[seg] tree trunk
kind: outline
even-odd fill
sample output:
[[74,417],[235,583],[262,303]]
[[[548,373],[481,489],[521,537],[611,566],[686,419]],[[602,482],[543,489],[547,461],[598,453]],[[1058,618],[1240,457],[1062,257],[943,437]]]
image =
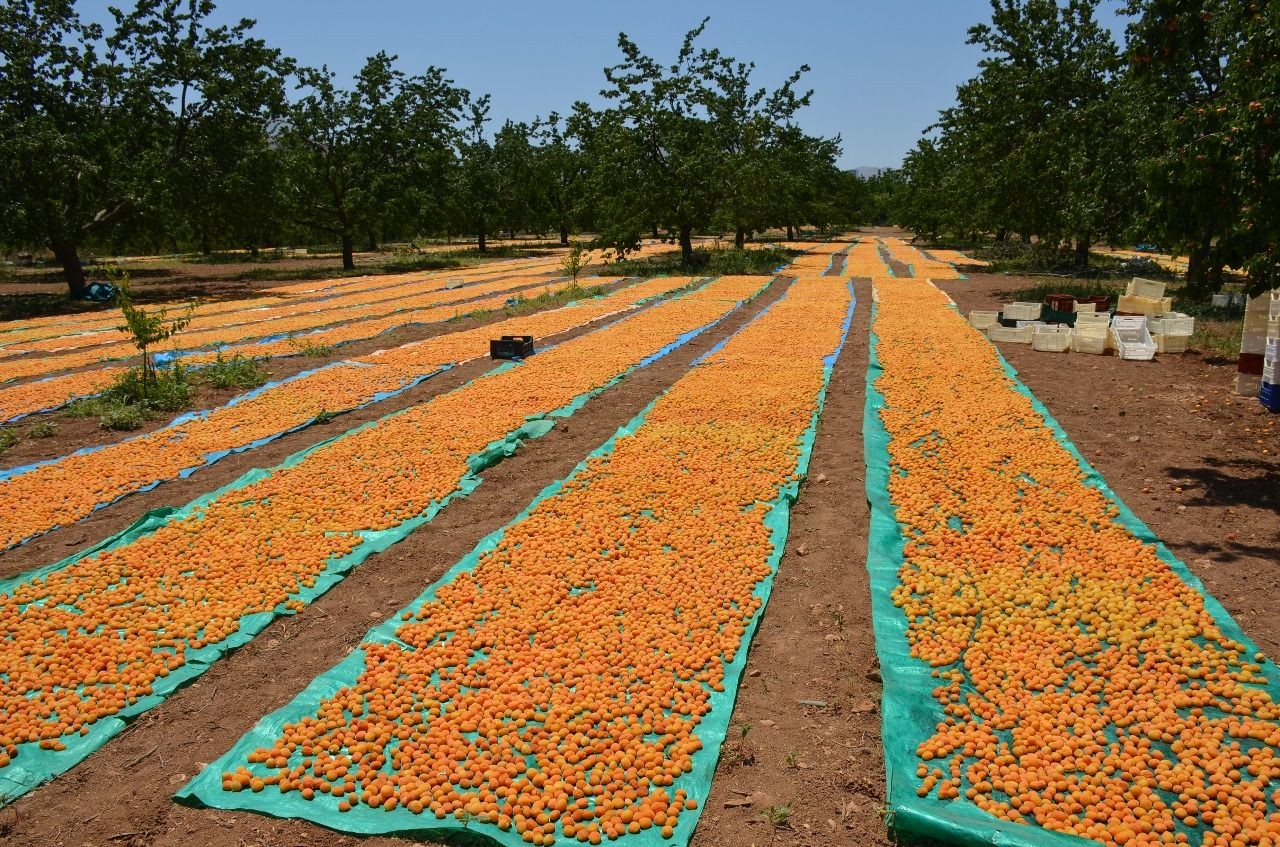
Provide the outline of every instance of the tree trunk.
[[352,270],[355,268],[353,256],[353,237],[349,234],[345,232],[342,236],[342,261],[344,270]]
[[1024,244],[1030,244],[1032,239],[1031,232],[1021,232],[1020,235],[1021,242]]
[[686,265],[692,265],[693,259],[693,250],[691,240],[691,226],[682,224],[679,228],[679,241],[682,259],[682,263]]
[[483,253],[487,252],[486,231],[485,221],[482,218],[479,223],[478,248],[478,252]]
[[652,225],[652,237],[655,241],[660,237],[658,225],[656,223]]
[[85,291],[86,283],[84,271],[78,253],[77,246],[69,241],[57,241],[52,246],[52,251],[62,267],[65,280],[68,285],[69,295],[73,298],[80,298]]
[[1074,263],[1076,268],[1082,270],[1088,268],[1089,255],[1091,244],[1091,238],[1087,235],[1082,235],[1076,239],[1075,246],[1075,258]]
[[369,252],[377,252],[378,244],[376,236],[373,232],[369,232],[367,238],[367,246]]
[[1008,232],[1006,229],[998,229],[996,235],[996,242],[1004,242],[1007,240]]
[[1204,232],[1200,241],[1189,253],[1187,277],[1188,286],[1193,290],[1202,292],[1213,289],[1212,270],[1209,266],[1209,255],[1212,245],[1212,232]]
[[212,251],[211,243],[209,235],[207,231],[202,231],[200,237],[202,255],[207,256],[211,255]]
[[794,233],[792,224],[787,224],[786,229],[786,238],[789,242],[794,240]]
[[569,246],[569,230],[566,224],[560,227],[560,244],[563,246]]
[[736,230],[735,235],[735,247],[739,249],[745,248],[746,231],[744,227],[739,226]]

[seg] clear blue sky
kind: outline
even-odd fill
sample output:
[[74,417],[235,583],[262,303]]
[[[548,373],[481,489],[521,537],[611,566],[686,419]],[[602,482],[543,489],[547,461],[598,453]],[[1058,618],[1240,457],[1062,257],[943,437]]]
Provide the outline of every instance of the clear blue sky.
[[[326,65],[348,79],[369,55],[381,50],[400,56],[400,68],[410,73],[432,64],[447,68],[455,81],[475,93],[492,93],[495,123],[508,118],[527,120],[555,109],[564,113],[575,99],[595,100],[603,82],[601,69],[618,61],[617,34],[625,30],[646,53],[665,61],[673,57],[683,34],[707,14],[712,18],[703,40],[743,60],[755,60],[759,82],[774,85],[802,63],[812,66],[806,84],[815,90],[812,106],[800,115],[801,124],[811,133],[843,136],[842,166],[896,166],[940,109],[952,103],[956,85],[974,74],[979,52],[964,44],[968,26],[989,19],[989,0],[811,0],[805,3],[747,0],[623,3],[606,0],[555,0],[551,2],[396,0],[218,0],[218,18],[226,19],[257,18],[259,35],[306,65]],[[82,15],[103,20],[108,0],[80,0]],[[1104,19],[1119,35],[1124,23],[1113,14],[1120,0],[1103,0]],[[131,0],[110,0],[114,5],[129,7]]]

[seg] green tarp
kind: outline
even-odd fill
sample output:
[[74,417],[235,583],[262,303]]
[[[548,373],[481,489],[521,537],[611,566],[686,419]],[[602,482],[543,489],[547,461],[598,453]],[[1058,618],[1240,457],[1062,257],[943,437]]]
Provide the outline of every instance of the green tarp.
[[[120,710],[116,715],[96,721],[85,735],[63,736],[64,751],[41,750],[36,741],[18,745],[18,753],[6,767],[0,769],[0,806],[13,800],[74,766],[125,728],[127,724],[199,676],[216,660],[250,641],[275,618],[292,613],[281,603],[274,610],[242,616],[238,630],[219,643],[185,651],[185,664],[153,682],[153,693]],[[482,482],[479,473],[515,452],[524,441],[540,437],[553,428],[555,420],[572,415],[588,401],[639,368],[643,367],[712,327],[765,290],[773,282],[772,278],[713,322],[690,331],[594,389],[577,396],[562,407],[534,417],[468,459],[469,470],[453,493],[429,506],[424,512],[388,530],[358,532],[363,542],[346,555],[329,561],[310,588],[302,587],[288,599],[309,604],[347,576],[348,572],[370,556],[386,549],[431,520],[455,498],[467,496]],[[197,514],[209,503],[234,489],[245,487],[271,474],[274,469],[254,468],[228,484],[179,508],[168,507],[150,511],[129,527],[62,561],[0,581],[0,594],[11,594],[18,585],[38,579],[101,551],[122,547],[170,522]],[[411,411],[407,408],[354,428],[289,456],[278,467],[292,467],[331,443],[377,425],[380,421]],[[518,363],[505,363],[487,373],[492,374],[522,366]],[[681,297],[713,281],[710,277],[691,289],[681,289]]]
[[[890,438],[878,415],[886,400],[874,385],[882,372],[875,329],[876,308],[873,304],[863,429],[867,495],[871,511],[867,565],[870,575],[875,642],[883,679],[882,726],[887,782],[888,824],[903,836],[928,838],[969,847],[992,845],[1030,845],[1034,847],[1081,847],[1094,841],[1030,825],[1017,824],[995,818],[964,797],[943,801],[932,795],[922,798],[915,793],[922,781],[915,774],[920,761],[915,751],[946,716],[931,693],[938,683],[929,664],[909,656],[906,615],[892,602],[891,593],[898,585],[904,543],[888,493],[890,470],[888,448]],[[1097,489],[1118,509],[1117,522],[1154,551],[1178,576],[1204,596],[1205,608],[1225,635],[1246,645],[1251,654],[1258,649],[1190,571],[1114,493],[1099,473],[1086,461],[1042,403],[1018,380],[1016,370],[1000,355],[1002,368],[1052,431],[1057,442],[1075,458],[1086,475],[1085,484]],[[1273,674],[1267,689],[1273,699],[1280,701],[1280,687]]]
[[[320,702],[353,683],[365,668],[365,651],[357,649],[339,664],[313,681],[291,703],[264,718],[227,753],[209,765],[176,795],[178,802],[227,809],[249,810],[281,817],[306,819],[333,829],[365,835],[392,834],[406,837],[444,839],[459,843],[496,843],[505,847],[516,847],[524,843],[519,835],[486,823],[465,824],[450,817],[443,820],[397,807],[389,812],[360,804],[347,812],[337,811],[338,798],[319,794],[308,802],[297,792],[281,793],[272,787],[259,793],[223,791],[221,773],[247,764],[248,755],[261,746],[272,747],[284,725],[315,714]],[[725,668],[724,692],[711,694],[711,709],[698,726],[698,735],[704,745],[693,757],[693,769],[670,788],[683,789],[700,803],[697,812],[681,815],[673,837],[665,840],[656,827],[623,837],[626,843],[652,847],[689,842],[704,807],[749,652],[744,647]],[[612,453],[618,440],[640,429],[657,399],[575,467],[569,476],[548,486],[509,524],[485,537],[472,552],[459,561],[402,612],[415,613],[434,598],[436,590],[476,566],[481,555],[497,546],[509,527],[522,521],[543,501],[556,496],[567,482],[578,474],[590,459]],[[759,583],[754,592],[762,604],[744,632],[744,645],[749,645],[769,597],[788,534],[790,509],[799,495],[799,479],[781,488],[764,520],[771,532],[770,575]],[[850,301],[837,350],[824,359],[823,383],[811,421],[801,437],[797,475],[803,480],[809,463],[830,376],[846,338],[856,303],[849,283]],[[397,643],[395,632],[403,624],[400,611],[366,635],[365,642]],[[766,307],[752,321],[768,313]]]

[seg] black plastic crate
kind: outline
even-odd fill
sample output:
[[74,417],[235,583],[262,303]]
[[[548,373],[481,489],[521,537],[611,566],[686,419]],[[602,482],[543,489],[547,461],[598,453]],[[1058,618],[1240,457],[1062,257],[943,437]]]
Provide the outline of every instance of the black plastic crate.
[[514,336],[504,335],[500,339],[490,340],[490,355],[492,359],[510,360],[527,358],[535,353],[534,340],[533,336],[527,335]]

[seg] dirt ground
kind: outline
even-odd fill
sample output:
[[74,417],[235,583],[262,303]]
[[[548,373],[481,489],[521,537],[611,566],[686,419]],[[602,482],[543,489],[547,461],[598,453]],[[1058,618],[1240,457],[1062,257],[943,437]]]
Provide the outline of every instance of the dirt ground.
[[[686,370],[692,359],[767,305],[779,293],[777,285],[765,296],[676,353],[636,373],[485,474],[485,484],[400,544],[370,559],[315,604],[275,623],[62,777],[0,811],[0,833],[6,845],[397,845],[402,839],[351,837],[308,824],[252,814],[180,807],[169,798],[194,772],[225,751],[264,714],[279,707],[358,644],[367,629],[404,605],[491,530],[507,522],[547,483],[558,478]],[[692,843],[696,847],[888,844],[880,813],[884,800],[879,698],[865,557],[868,520],[861,435],[870,297],[869,283],[857,282],[858,310],[845,348],[835,369],[809,472],[792,516],[792,530],[769,605],[756,632],[713,788]],[[1072,353],[1042,354],[1022,345],[1002,345],[1002,351],[1121,497],[1182,558],[1269,654],[1280,652],[1280,619],[1268,605],[1280,583],[1280,427],[1256,402],[1231,396],[1234,365],[1191,354],[1138,363]],[[297,449],[387,412],[431,397],[483,372],[483,361],[444,373],[392,401],[315,426],[98,512],[92,519],[0,556],[0,575],[53,560],[125,526],[148,508],[185,502],[255,466],[269,465]],[[1018,278],[979,275],[941,285],[965,312],[1005,300],[1001,293],[1028,284]],[[384,335],[376,346],[400,343]]]

